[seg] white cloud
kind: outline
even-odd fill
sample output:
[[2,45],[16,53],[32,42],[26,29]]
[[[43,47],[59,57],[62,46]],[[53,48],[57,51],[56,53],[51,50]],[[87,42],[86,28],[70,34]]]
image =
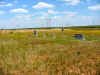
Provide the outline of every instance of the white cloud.
[[62,16],[60,15],[65,16],[75,16],[79,13],[78,12],[70,11],[58,11],[49,9],[47,12],[39,12],[38,14],[42,15],[44,17],[50,17],[58,15]]
[[58,15],[56,14],[63,15],[72,16],[76,16],[77,14],[77,12],[72,11],[74,12],[70,11],[58,11],[52,10],[48,10],[47,14],[46,12],[43,14],[54,15]]
[[90,10],[100,10],[100,4],[92,6],[90,6],[87,8]]
[[[31,16],[33,15],[27,14],[29,15],[22,14],[18,14],[13,17],[14,18],[9,19],[9,26],[8,24],[9,28],[26,28],[24,27],[28,28],[33,27],[37,27],[42,23],[42,19],[41,21],[40,16],[39,17],[35,17],[35,18]],[[5,23],[5,25],[6,25],[6,24]]]
[[5,12],[4,11],[0,11],[0,15],[4,14]]
[[31,15],[29,15],[19,14],[15,16],[15,20],[16,19],[22,20],[20,19],[27,20],[31,20],[29,19],[33,16]]
[[9,3],[5,6],[11,7],[9,6],[13,6],[14,5],[10,3]]
[[61,13],[68,16],[76,16],[77,14],[77,12],[68,11],[65,11]]
[[9,12],[21,13],[28,13],[28,10],[20,8],[16,9],[13,9]]
[[74,5],[76,5],[80,3],[80,0],[64,0],[67,4]]
[[42,8],[40,9],[45,8],[53,8],[55,6],[53,4],[49,4],[44,2],[39,2],[39,3],[33,6],[32,8]]
[[10,7],[14,5],[11,3],[5,4],[4,2],[0,4],[0,7]]
[[100,23],[99,19],[100,17],[100,16],[73,16],[75,17],[66,15],[61,16],[63,15],[59,16],[60,15],[56,16],[52,16],[50,19],[50,23],[49,26],[47,24],[49,18],[44,17],[43,15],[34,17],[31,16],[33,15],[19,14],[14,17],[10,19],[6,20],[2,20],[2,22],[0,19],[0,27],[3,28],[26,28],[41,27],[47,27],[48,26],[49,27],[50,26],[51,27],[60,26],[65,25],[63,26],[67,26],[82,25],[99,25]]
[[48,14],[58,14],[60,12],[53,10],[48,10]]

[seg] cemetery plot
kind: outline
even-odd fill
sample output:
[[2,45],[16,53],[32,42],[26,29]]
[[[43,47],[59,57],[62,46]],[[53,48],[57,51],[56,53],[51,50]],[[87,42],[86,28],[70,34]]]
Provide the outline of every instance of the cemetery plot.
[[[36,32],[34,33],[35,30],[33,29],[31,30],[9,31],[1,33],[0,34],[0,74],[5,75],[99,75],[100,73],[100,30],[78,30],[64,29],[64,33],[63,35],[61,29],[38,29],[38,36],[34,37],[34,34],[36,34]],[[79,35],[79,34],[85,35],[85,40],[81,40],[79,39],[83,37]],[[77,37],[76,33],[77,35],[78,33],[78,39],[80,40],[75,40],[75,36],[74,38],[73,35],[76,35],[76,39]],[[53,38],[54,36],[54,40]],[[11,33],[12,32],[14,33]]]

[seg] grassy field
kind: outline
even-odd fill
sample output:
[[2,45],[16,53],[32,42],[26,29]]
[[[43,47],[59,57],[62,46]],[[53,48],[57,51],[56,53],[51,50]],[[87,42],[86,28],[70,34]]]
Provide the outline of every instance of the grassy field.
[[[0,75],[100,75],[100,30],[76,30],[66,29],[64,33],[65,34],[62,34],[60,29],[39,29],[39,35],[38,37],[34,37],[33,32],[33,30],[29,30],[25,29],[27,30],[6,30],[0,31]],[[86,40],[75,40],[73,36],[73,34],[77,34],[75,33],[81,33],[85,35]],[[53,37],[54,33],[56,35],[55,38]],[[45,33],[45,37],[44,35]]]
[[100,31],[100,25],[90,25],[86,26],[73,26],[68,28],[77,29],[92,29],[90,28],[95,29],[99,29]]

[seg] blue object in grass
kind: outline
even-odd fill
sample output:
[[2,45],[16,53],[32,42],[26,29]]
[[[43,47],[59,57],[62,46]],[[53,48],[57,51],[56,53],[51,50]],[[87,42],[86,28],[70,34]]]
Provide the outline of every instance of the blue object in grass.
[[75,39],[78,40],[85,40],[84,35],[82,34],[74,34]]

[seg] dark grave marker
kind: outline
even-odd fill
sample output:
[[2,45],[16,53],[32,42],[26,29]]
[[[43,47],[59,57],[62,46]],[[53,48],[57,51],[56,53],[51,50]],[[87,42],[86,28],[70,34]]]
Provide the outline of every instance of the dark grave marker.
[[64,27],[62,25],[62,33],[64,33]]
[[38,31],[36,30],[34,30],[34,36],[37,37],[38,35]]
[[80,54],[79,50],[77,53],[77,56],[81,55]]
[[74,34],[75,39],[78,40],[85,40],[84,35],[82,34]]

